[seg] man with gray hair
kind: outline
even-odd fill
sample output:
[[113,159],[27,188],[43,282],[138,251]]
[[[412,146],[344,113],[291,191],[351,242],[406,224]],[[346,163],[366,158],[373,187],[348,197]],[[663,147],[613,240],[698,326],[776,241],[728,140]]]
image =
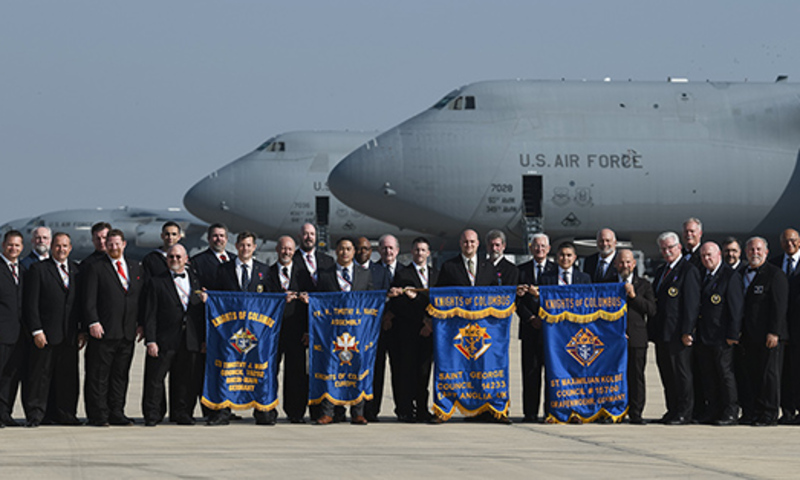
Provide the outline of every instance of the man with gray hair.
[[786,276],[780,268],[767,262],[768,252],[767,241],[760,237],[751,237],[746,244],[746,251],[749,267],[744,276],[745,299],[741,343],[744,360],[744,372],[741,405],[743,413],[740,423],[751,423],[755,426],[771,426],[777,423],[779,405],[782,352],[781,340],[787,338],[788,331],[786,318],[788,302],[789,288]]
[[497,285],[511,285],[515,286],[518,284],[519,272],[516,266],[511,262],[505,258],[504,253],[506,246],[506,236],[502,231],[495,229],[487,233],[486,240],[489,260],[494,266],[497,272]]
[[649,338],[656,344],[656,358],[665,396],[667,411],[660,421],[668,425],[682,425],[690,423],[693,409],[693,395],[690,335],[699,312],[700,300],[700,282],[698,270],[682,255],[681,245],[677,234],[673,232],[663,232],[656,240],[665,263],[655,272],[653,286],[656,297],[656,314],[648,324]]
[[685,245],[682,252],[685,258],[699,270],[703,268],[702,262],[700,256],[700,246],[702,242],[702,238],[703,228],[702,223],[698,218],[692,217],[683,222],[682,227],[683,238]]
[[592,283],[604,283],[617,282],[617,271],[615,265],[615,257],[616,253],[617,239],[614,231],[608,228],[603,228],[598,231],[596,237],[597,248],[598,252],[586,258],[583,267],[583,271],[592,277]]
[[28,256],[21,260],[22,271],[25,272],[35,263],[48,259],[50,256],[50,252],[52,237],[52,232],[49,226],[41,226],[36,228],[32,231],[31,242],[32,249]]

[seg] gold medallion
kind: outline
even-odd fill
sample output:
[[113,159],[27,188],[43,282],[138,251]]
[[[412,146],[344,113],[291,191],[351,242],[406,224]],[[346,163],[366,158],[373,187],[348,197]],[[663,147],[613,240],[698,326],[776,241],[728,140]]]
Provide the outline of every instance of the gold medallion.
[[713,294],[710,299],[712,303],[712,304],[717,305],[720,303],[721,303],[722,299],[720,295],[718,294]]
[[263,285],[259,284],[258,286],[257,284],[257,290],[256,288],[257,293],[263,293],[264,290]]
[[679,292],[678,288],[673,286],[674,287],[670,287],[667,292],[669,296],[674,297],[676,297],[679,293]]

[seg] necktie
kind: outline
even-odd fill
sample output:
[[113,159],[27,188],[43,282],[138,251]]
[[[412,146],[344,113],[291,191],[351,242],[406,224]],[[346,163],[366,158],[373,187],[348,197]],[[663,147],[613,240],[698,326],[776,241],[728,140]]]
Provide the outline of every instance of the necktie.
[[183,278],[187,275],[184,273],[173,273],[173,278]]
[[562,279],[565,285],[570,285],[569,277],[569,273],[567,271],[563,271],[562,274]]
[[794,258],[792,257],[787,257],[786,268],[786,272],[787,276],[791,276],[794,272],[795,268],[794,262]]
[[472,259],[468,259],[467,266],[468,264],[468,270],[470,274],[470,275],[474,276],[475,274],[475,269],[474,262]]
[[595,283],[598,283],[603,277],[605,272],[605,268],[606,262],[602,259],[597,262],[599,263],[598,264],[595,272],[594,279]]
[[351,281],[349,271],[347,268],[343,268],[342,271],[343,277],[349,284]]
[[63,279],[62,277],[63,283],[65,288],[69,289],[69,273],[65,264],[60,264],[60,268],[63,274]]
[[225,254],[221,254],[219,257],[221,263],[227,262],[228,260],[227,256]]
[[122,262],[119,260],[116,261],[117,272],[123,281],[123,286],[126,291],[128,290],[128,280],[124,270],[122,266]]
[[672,268],[671,266],[666,269],[666,270],[664,274],[661,278],[659,282],[658,289],[660,290],[664,283],[664,282],[668,277],[671,272]]
[[707,287],[710,283],[713,277],[713,276],[711,272],[707,272],[706,276],[705,276],[703,284],[703,288]]
[[285,291],[289,289],[289,284],[290,282],[288,268],[285,266],[283,266],[281,272],[282,272],[281,283],[283,290]]
[[247,291],[250,281],[250,279],[248,269],[248,265],[244,264],[242,264],[241,283],[241,290],[243,291]]
[[537,267],[537,271],[536,278],[535,280],[537,284],[540,282],[542,274],[543,274],[543,269],[542,265],[538,264]]
[[318,277],[316,273],[316,268],[313,255],[311,253],[307,253],[309,254],[306,254],[306,259],[307,263],[310,268],[310,271],[313,283],[316,285],[318,278]]
[[19,283],[19,279],[17,271],[17,264],[13,262],[10,266],[11,272],[15,282],[17,284]]
[[424,265],[418,269],[422,280],[423,287],[427,288],[428,284],[427,278]]

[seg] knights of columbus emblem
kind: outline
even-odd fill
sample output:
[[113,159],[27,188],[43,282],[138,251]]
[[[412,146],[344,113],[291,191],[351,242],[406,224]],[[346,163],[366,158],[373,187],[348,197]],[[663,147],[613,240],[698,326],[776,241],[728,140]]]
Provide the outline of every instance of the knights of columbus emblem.
[[477,324],[469,324],[464,328],[460,328],[458,333],[454,338],[458,343],[454,343],[454,347],[460,351],[467,359],[476,360],[486,352],[492,346],[489,342],[491,339],[490,335],[486,332],[486,328],[482,328]]
[[566,349],[571,356],[585,367],[591,365],[594,361],[604,350],[604,344],[589,328],[585,328],[578,331],[571,339],[566,346]]
[[347,332],[337,337],[334,343],[334,352],[338,357],[340,361],[340,366],[347,364],[351,366],[351,362],[354,356],[354,352],[359,352],[358,347],[359,342]]
[[238,352],[244,356],[251,350],[257,346],[258,342],[257,337],[246,328],[243,327],[239,330],[229,339],[231,344]]

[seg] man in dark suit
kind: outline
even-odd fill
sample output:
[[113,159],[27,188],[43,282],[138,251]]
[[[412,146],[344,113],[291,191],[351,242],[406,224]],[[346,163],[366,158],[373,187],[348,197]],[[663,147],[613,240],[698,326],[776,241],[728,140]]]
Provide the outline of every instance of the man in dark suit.
[[783,253],[772,257],[768,261],[782,270],[786,276],[789,283],[789,291],[787,315],[788,337],[782,339],[784,347],[781,386],[781,407],[783,414],[779,420],[780,424],[795,424],[798,419],[797,415],[800,408],[800,368],[800,347],[797,342],[800,338],[800,268],[798,268],[800,261],[800,235],[795,229],[785,229],[780,236],[780,241]]
[[16,426],[20,425],[11,417],[17,393],[23,362],[24,346],[28,339],[23,336],[22,321],[22,272],[19,257],[23,249],[23,238],[21,232],[14,230],[10,230],[4,234],[2,249],[2,267],[0,267],[0,424],[4,426]]
[[[367,401],[365,407],[365,417],[370,422],[378,422],[383,395],[386,366],[386,359],[389,357],[394,373],[396,369],[395,364],[398,353],[395,338],[395,331],[393,323],[394,314],[390,309],[385,309],[376,355],[376,360],[373,372],[373,399]],[[378,245],[380,256],[378,267],[384,271],[383,276],[377,276],[380,283],[375,283],[376,277],[374,274],[372,289],[388,291],[395,276],[406,267],[396,260],[399,253],[399,242],[393,235],[385,234],[379,238]],[[392,376],[392,391],[397,392],[399,378]]]
[[429,303],[429,296],[427,289],[437,281],[439,271],[427,265],[430,254],[430,244],[425,238],[419,237],[413,241],[412,248],[413,263],[396,273],[390,295],[392,299],[387,307],[392,311],[397,354],[392,361],[392,372],[396,407],[395,412],[400,423],[433,422],[435,418],[428,409],[429,390],[433,353],[432,323],[426,309]]
[[288,236],[283,236],[278,239],[276,250],[279,260],[268,269],[268,287],[270,292],[281,292],[287,294],[287,302],[282,319],[279,344],[279,356],[283,361],[283,408],[291,423],[305,423],[304,417],[308,400],[308,392],[309,380],[307,372],[308,320],[308,303],[301,301],[300,296],[314,289],[314,285],[308,272],[302,263],[294,262],[293,257],[296,247],[294,240]]
[[519,266],[520,275],[517,302],[517,313],[519,317],[519,331],[518,335],[521,342],[522,383],[523,405],[523,422],[535,423],[539,421],[538,413],[541,401],[542,383],[542,377],[545,365],[542,326],[540,317],[538,316],[539,306],[538,298],[531,294],[531,287],[540,285],[542,276],[546,273],[557,271],[558,266],[547,258],[550,251],[549,237],[543,233],[537,233],[532,236],[529,249],[533,259]]
[[702,262],[700,258],[700,247],[702,240],[702,223],[698,218],[692,217],[683,222],[682,229],[682,237],[685,245],[682,251],[683,257],[699,270],[703,268]]
[[142,266],[146,276],[146,280],[169,271],[167,260],[167,252],[172,246],[177,244],[182,238],[182,233],[180,225],[173,221],[168,221],[162,225],[160,236],[162,240],[162,246],[148,253],[142,260]]
[[144,328],[147,351],[142,406],[146,426],[156,426],[163,418],[164,381],[168,373],[170,378],[169,412],[171,418],[180,425],[194,425],[192,415],[197,395],[197,385],[194,380],[200,359],[199,354],[205,344],[205,311],[199,281],[192,271],[186,267],[188,259],[185,248],[177,243],[167,250],[167,262],[169,270],[150,278],[145,300]]
[[[320,271],[318,276],[317,291],[324,292],[344,292],[373,290],[372,275],[366,270],[354,264],[355,244],[354,240],[348,237],[344,237],[339,239],[336,245],[336,252],[337,256],[335,265],[331,268]],[[344,407],[336,407],[326,399],[320,403],[319,412],[320,416],[314,422],[318,425],[324,425],[344,420]],[[350,406],[351,423],[357,425],[365,425],[369,422],[364,415],[365,401]]]
[[586,258],[583,265],[583,272],[589,274],[592,278],[592,283],[612,283],[618,281],[615,262],[617,239],[614,231],[607,228],[603,228],[597,232],[596,239],[597,248],[598,252]]
[[228,230],[226,226],[220,223],[215,223],[208,227],[207,234],[208,248],[190,258],[190,265],[197,275],[202,287],[208,290],[214,290],[214,283],[216,279],[217,270],[220,265],[236,258],[236,254],[227,252],[226,248],[228,240]]
[[738,420],[738,410],[737,389],[734,372],[733,345],[739,342],[744,301],[744,294],[741,276],[723,262],[719,246],[713,242],[707,242],[701,246],[700,252],[704,268],[704,279],[702,284],[700,312],[694,332],[691,338],[700,366],[701,380],[705,387],[703,391],[708,409],[708,420],[722,426],[735,425]]
[[505,258],[504,253],[506,246],[506,236],[501,230],[492,230],[487,233],[486,240],[489,260],[496,270],[496,285],[508,285],[517,286],[519,283],[519,271],[516,266]]
[[653,288],[656,296],[656,314],[648,323],[648,332],[650,340],[656,344],[656,358],[665,396],[667,411],[660,421],[669,425],[681,425],[690,423],[694,400],[690,337],[694,323],[699,313],[700,297],[700,283],[698,271],[683,255],[678,235],[673,232],[665,232],[658,236],[657,244],[666,263],[655,272]]
[[625,284],[627,308],[627,324],[626,335],[628,339],[628,388],[629,400],[628,417],[631,424],[641,425],[645,423],[642,417],[646,396],[645,372],[648,342],[647,327],[647,320],[656,314],[655,296],[650,282],[636,275],[636,261],[632,252],[628,249],[621,249],[616,252],[615,261],[616,281]]
[[301,227],[300,238],[300,247],[296,252],[293,261],[304,264],[306,267],[315,285],[318,283],[318,274],[321,270],[333,268],[335,262],[331,257],[317,249],[316,228],[312,223],[306,223]]
[[[576,248],[572,242],[562,242],[558,247],[556,255],[556,261],[558,268],[549,272],[545,272],[540,279],[540,285],[560,285],[583,284],[592,284],[591,276],[578,270],[574,265],[577,259]],[[538,297],[538,290],[535,295]]]
[[497,285],[497,277],[496,272],[492,264],[486,260],[478,258],[479,239],[477,234],[474,230],[468,229],[461,233],[459,244],[462,254],[443,262],[436,287],[455,286],[486,286]]
[[41,226],[34,229],[31,233],[31,251],[21,262],[23,272],[27,272],[33,264],[40,262],[49,258],[52,238],[52,231],[49,227]]
[[[124,410],[128,386],[130,365],[132,360],[139,313],[139,299],[143,284],[143,272],[139,264],[124,257],[126,244],[124,233],[116,228],[108,232],[106,239],[106,259],[97,259],[80,272],[83,292],[83,308],[84,320],[89,336],[85,359],[85,400],[87,416],[90,424],[97,426],[118,425],[132,425],[133,421],[125,415]],[[144,330],[139,330],[140,337]]]
[[105,243],[106,237],[108,233],[112,228],[110,224],[106,222],[97,222],[91,227],[92,243],[95,248],[94,252],[79,262],[81,266],[87,265],[99,259],[103,259],[107,258]]
[[[238,234],[236,242],[238,257],[234,260],[223,264],[218,267],[215,283],[215,290],[228,291],[255,292],[259,293],[268,291],[267,277],[268,271],[267,265],[255,259],[254,255],[256,248],[256,236],[253,232],[245,231]],[[208,420],[206,425],[229,425],[231,417],[230,408],[223,408],[212,413]],[[255,409],[253,415],[257,425],[272,425],[276,423],[277,413],[274,409],[267,412]]]
[[78,352],[77,333],[80,316],[78,296],[78,264],[68,259],[72,248],[70,235],[59,231],[52,240],[52,255],[49,259],[33,264],[26,275],[23,299],[26,334],[31,335],[34,343],[29,355],[27,381],[23,383],[23,401],[28,426],[37,428],[42,422],[66,425],[80,425],[76,415],[79,383],[78,372]]
[[388,270],[382,265],[380,261],[375,262],[370,259],[373,251],[371,243],[367,237],[359,237],[356,241],[356,245],[355,262],[360,266],[370,271],[373,277],[373,287],[377,289],[389,288],[392,282],[392,278]]
[[780,268],[767,262],[768,250],[766,239],[752,236],[745,244],[749,267],[744,277],[745,293],[744,313],[741,344],[744,355],[744,396],[741,400],[743,415],[739,423],[751,423],[755,426],[768,426],[777,424],[780,394],[780,379],[782,359],[782,349],[781,340],[787,336],[788,330],[786,316],[788,303],[789,287],[786,276]]
[[747,262],[741,260],[741,256],[742,250],[741,245],[737,238],[733,237],[727,237],[721,245],[722,249],[722,256],[725,263],[741,275],[744,275],[747,268]]

